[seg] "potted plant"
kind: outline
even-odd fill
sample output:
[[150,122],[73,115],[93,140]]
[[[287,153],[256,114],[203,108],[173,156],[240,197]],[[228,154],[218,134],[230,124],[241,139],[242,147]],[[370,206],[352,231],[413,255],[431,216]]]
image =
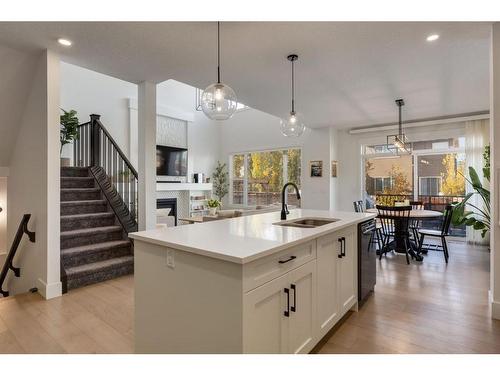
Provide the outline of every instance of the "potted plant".
[[212,177],[213,183],[213,191],[214,195],[218,198],[219,202],[222,202],[224,196],[228,194],[229,190],[229,176],[226,164],[221,164],[219,160]]
[[[455,204],[452,216],[452,221],[454,225],[464,225],[472,227],[475,230],[481,231],[481,235],[483,239],[490,228],[490,221],[491,217],[490,212],[490,191],[482,185],[481,181],[477,173],[473,167],[469,167],[469,178],[464,176],[466,180],[472,187],[474,191],[466,194],[462,202]],[[483,175],[485,179],[489,182],[490,178],[490,147],[486,146],[483,155],[484,160]],[[483,203],[481,208],[469,201],[472,197],[477,195],[481,197],[482,203]],[[466,210],[467,206],[475,210],[474,211]]]
[[63,146],[72,142],[76,139],[78,139],[78,133],[77,129],[79,124],[79,121],[77,117],[77,112],[74,110],[67,111],[63,109],[60,110],[64,113],[60,115],[60,140],[61,144],[60,148],[61,160],[61,166],[70,166],[70,158],[62,157]]
[[209,199],[207,203],[209,208],[210,214],[210,215],[215,216],[217,213],[218,208],[222,205],[221,204],[219,200],[215,199]]

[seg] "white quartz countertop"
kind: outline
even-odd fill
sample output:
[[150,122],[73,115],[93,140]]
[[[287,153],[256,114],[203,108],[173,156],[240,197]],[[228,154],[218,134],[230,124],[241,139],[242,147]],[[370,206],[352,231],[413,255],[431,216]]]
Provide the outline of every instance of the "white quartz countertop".
[[369,213],[356,213],[352,212],[292,209],[286,220],[306,217],[335,218],[341,220],[314,228],[302,228],[281,226],[272,224],[280,221],[280,212],[273,212],[195,224],[130,233],[129,237],[135,240],[154,244],[241,264],[247,263],[290,247],[355,224],[374,218],[377,214]]

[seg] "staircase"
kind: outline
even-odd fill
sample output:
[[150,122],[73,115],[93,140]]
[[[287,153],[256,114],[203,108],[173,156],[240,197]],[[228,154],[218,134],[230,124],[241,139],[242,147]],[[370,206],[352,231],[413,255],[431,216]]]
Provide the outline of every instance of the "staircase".
[[60,241],[61,253],[61,276],[64,292],[83,286],[114,278],[120,276],[133,273],[133,254],[132,245],[117,217],[109,204],[91,172],[89,167],[61,167],[61,237]]

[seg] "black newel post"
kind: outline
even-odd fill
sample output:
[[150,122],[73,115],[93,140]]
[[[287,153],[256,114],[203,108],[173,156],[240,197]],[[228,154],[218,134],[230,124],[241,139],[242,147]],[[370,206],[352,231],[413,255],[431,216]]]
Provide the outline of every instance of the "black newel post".
[[100,134],[98,120],[100,119],[100,115],[96,114],[90,114],[91,124],[91,142],[90,146],[91,150],[91,166],[100,166]]

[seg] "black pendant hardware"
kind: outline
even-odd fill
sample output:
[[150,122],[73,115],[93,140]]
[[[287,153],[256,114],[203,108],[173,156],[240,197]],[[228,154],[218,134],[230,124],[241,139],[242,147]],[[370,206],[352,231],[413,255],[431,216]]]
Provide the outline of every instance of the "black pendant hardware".
[[296,256],[293,256],[293,255],[288,258],[290,259],[284,260],[279,260],[279,263],[282,264],[286,263],[295,259],[296,259]]
[[287,310],[284,311],[284,316],[289,317],[290,313],[290,295],[289,290],[288,288],[284,288],[284,291],[287,295]]
[[345,241],[345,237],[342,237],[342,255],[343,257],[346,256],[346,250]]
[[338,242],[340,243],[340,254],[338,254],[338,258],[342,258],[343,256],[343,245],[342,238],[338,238]]
[[295,284],[291,284],[291,289],[292,289],[294,294],[293,295],[293,307],[292,305],[290,309],[292,312],[296,312],[296,296],[297,292],[296,290],[296,286]]

